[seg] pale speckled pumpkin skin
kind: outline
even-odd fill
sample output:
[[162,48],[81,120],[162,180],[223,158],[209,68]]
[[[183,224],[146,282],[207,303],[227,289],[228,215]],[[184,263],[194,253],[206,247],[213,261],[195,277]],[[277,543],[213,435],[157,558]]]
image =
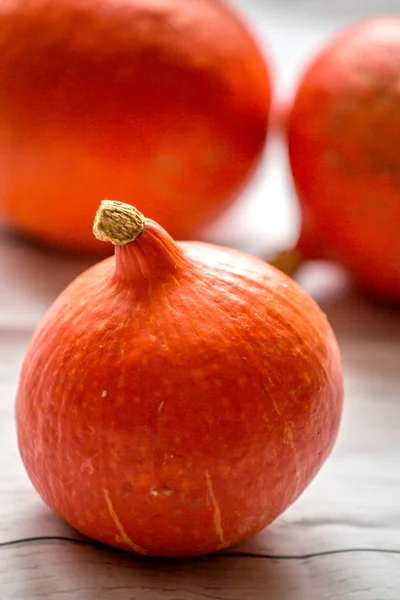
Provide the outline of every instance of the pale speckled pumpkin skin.
[[333,447],[338,432],[343,398],[343,380],[338,346],[327,319],[311,298],[286,276],[262,261],[239,252],[200,243],[176,243],[158,226],[147,219],[144,233],[132,245],[116,248],[116,256],[105,260],[78,277],[57,299],[35,333],[23,366],[16,406],[19,447],[26,469],[39,494],[61,517],[85,535],[112,546],[144,554],[178,557],[206,554],[231,545],[261,530],[283,512],[313,479]]

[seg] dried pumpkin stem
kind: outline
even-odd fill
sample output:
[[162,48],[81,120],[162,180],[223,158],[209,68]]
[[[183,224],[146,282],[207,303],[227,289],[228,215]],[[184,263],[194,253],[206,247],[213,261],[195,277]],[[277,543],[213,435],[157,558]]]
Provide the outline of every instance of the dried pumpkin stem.
[[110,242],[117,246],[125,245],[135,241],[143,231],[145,223],[144,217],[135,207],[121,202],[109,200],[104,200],[101,203],[94,220],[93,231],[95,237],[101,241]]
[[275,257],[267,259],[267,262],[292,278],[296,274],[299,268],[301,267],[305,260],[300,251],[296,248],[289,250],[284,250],[278,253]]

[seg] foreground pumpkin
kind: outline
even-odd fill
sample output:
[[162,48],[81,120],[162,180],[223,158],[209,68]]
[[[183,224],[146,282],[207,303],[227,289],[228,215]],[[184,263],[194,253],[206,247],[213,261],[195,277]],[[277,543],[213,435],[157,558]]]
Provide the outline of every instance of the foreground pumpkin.
[[359,286],[376,295],[400,301],[400,118],[400,96],[398,84],[400,76],[400,17],[387,17],[370,19],[354,25],[334,38],[313,61],[303,76],[287,121],[287,132],[291,167],[303,217],[302,232],[295,252],[281,256],[278,265],[289,273],[305,259],[330,259],[343,263]]
[[43,499],[65,520],[85,535],[110,545],[141,554],[176,557],[200,555],[223,549],[263,529],[290,505],[313,479],[331,450],[337,434],[342,406],[342,374],[338,347],[333,333],[321,309],[289,278],[262,261],[233,250],[195,242],[176,243],[156,222],[144,218],[137,210],[123,203],[104,201],[98,211],[94,229],[98,238],[116,243],[115,254],[82,274],[55,301],[34,335],[22,369],[16,407],[19,448],[29,476]]
[[0,163],[1,179],[0,210],[11,226],[31,237],[67,249],[103,253],[108,247],[95,240],[89,231],[99,198],[104,193],[128,202],[134,197],[144,198],[145,213],[159,222],[177,238],[187,239],[223,211],[236,197],[253,172],[265,144],[271,92],[270,75],[264,60],[244,23],[220,0],[17,0],[0,4],[0,70],[1,92],[0,130]]

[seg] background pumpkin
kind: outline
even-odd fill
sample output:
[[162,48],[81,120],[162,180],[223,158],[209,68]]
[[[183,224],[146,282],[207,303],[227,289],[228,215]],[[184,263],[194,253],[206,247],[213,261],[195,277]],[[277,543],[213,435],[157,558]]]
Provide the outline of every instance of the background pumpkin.
[[90,235],[92,216],[101,197],[117,197],[125,201],[139,198],[149,217],[155,218],[178,238],[194,237],[198,230],[230,204],[251,175],[265,143],[271,93],[269,71],[245,25],[222,1],[215,0],[17,0],[0,5],[0,71],[1,93],[0,132],[0,210],[13,227],[34,238],[69,249],[104,252],[106,248]]
[[296,253],[291,253],[281,256],[276,264],[288,272],[294,270],[303,259],[328,258],[342,263],[361,287],[376,295],[400,301],[400,161],[398,149],[400,144],[400,91],[398,85],[400,74],[400,17],[386,17],[370,19],[356,24],[335,37],[318,55],[303,75],[286,124],[291,169],[302,212],[302,230]]
[[94,226],[98,237],[118,243],[114,255],[80,275],[56,300],[35,333],[23,365],[16,406],[19,449],[28,473],[39,494],[58,514],[82,533],[112,546],[144,554],[170,556],[191,556],[213,552],[231,545],[261,530],[287,508],[311,481],[332,449],[338,430],[343,398],[343,381],[338,345],[326,318],[314,301],[286,276],[259,259],[225,248],[194,242],[175,243],[161,227],[128,206],[105,201]]

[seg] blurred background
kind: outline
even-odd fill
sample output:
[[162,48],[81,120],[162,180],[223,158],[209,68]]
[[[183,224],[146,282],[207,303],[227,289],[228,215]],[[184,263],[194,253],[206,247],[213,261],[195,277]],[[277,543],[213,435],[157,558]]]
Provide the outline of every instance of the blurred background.
[[[281,2],[262,0],[231,0],[231,4],[246,15],[260,45],[271,61],[275,80],[275,102],[290,102],[300,78],[309,63],[327,42],[345,27],[361,19],[384,15],[400,15],[400,3],[396,0],[367,0],[362,2],[357,0],[340,0],[336,2],[326,2],[322,0],[285,0]],[[264,255],[296,242],[300,226],[298,207],[288,170],[287,152],[278,132],[273,131],[257,176],[234,207],[210,229],[210,237],[217,236],[222,240],[234,243],[249,251]],[[252,237],[244,234],[249,228],[252,232]]]
[[[300,217],[298,204],[288,167],[287,150],[275,114],[286,103],[290,103],[300,78],[309,62],[334,35],[353,22],[368,17],[388,14],[400,15],[400,4],[395,0],[338,1],[329,3],[317,0],[287,0],[280,2],[261,0],[229,0],[228,4],[232,5],[248,25],[271,68],[273,79],[273,102],[268,142],[260,164],[245,190],[225,213],[199,234],[202,239],[238,248],[263,257],[273,257],[277,251],[290,247],[296,243],[300,228]],[[17,290],[12,292],[3,288],[0,292],[0,311],[16,310],[9,303],[9,294],[19,296],[17,283],[35,268],[36,278],[32,285],[59,290],[74,275],[93,262],[93,259],[76,259],[59,255],[50,249],[46,252],[15,237],[1,224],[2,218],[0,213],[1,241],[3,249],[0,259],[0,278]],[[345,276],[341,268],[330,264],[328,280],[332,284],[332,276],[341,286]],[[313,274],[317,265],[311,264],[301,270],[301,276]],[[26,305],[30,299],[23,289],[21,299]],[[322,289],[327,282],[325,278],[320,274],[324,283]]]

